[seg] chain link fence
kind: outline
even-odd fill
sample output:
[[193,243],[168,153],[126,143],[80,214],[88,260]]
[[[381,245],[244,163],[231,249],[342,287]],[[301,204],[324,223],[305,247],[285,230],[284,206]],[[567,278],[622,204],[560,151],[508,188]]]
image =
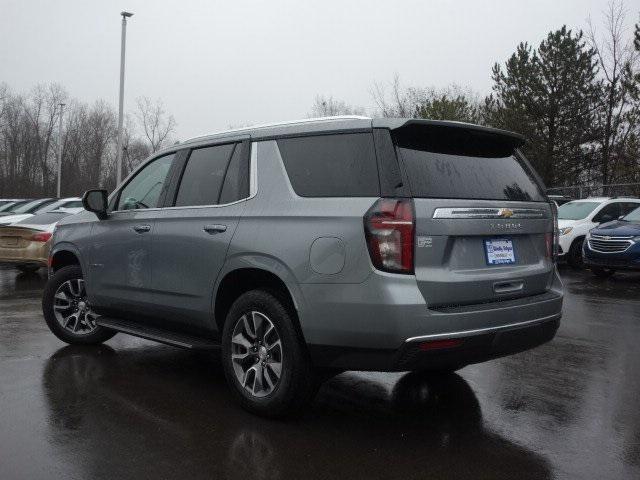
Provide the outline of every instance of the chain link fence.
[[613,197],[618,196],[640,197],[640,182],[635,183],[623,183],[600,185],[577,185],[558,187],[553,187],[547,188],[547,194],[552,195],[561,195],[575,199],[580,199],[597,196],[609,196]]

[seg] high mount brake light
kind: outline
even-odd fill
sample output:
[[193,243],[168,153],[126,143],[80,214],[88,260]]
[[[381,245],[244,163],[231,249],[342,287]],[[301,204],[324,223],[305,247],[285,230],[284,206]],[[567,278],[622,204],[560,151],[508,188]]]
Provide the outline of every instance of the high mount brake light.
[[381,198],[368,210],[364,217],[364,227],[367,244],[372,262],[377,269],[389,272],[409,274],[414,273],[414,254],[415,220],[413,199],[403,198]]

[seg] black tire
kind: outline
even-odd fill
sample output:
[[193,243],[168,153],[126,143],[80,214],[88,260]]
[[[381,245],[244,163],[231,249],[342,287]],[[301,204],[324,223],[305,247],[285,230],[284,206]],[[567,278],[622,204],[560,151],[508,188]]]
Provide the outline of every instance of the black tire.
[[34,273],[41,268],[40,266],[31,264],[19,264],[21,265],[16,265],[16,268],[23,273]]
[[594,275],[600,278],[607,278],[611,276],[615,273],[615,270],[613,269],[601,267],[591,267],[591,270]]
[[80,266],[76,265],[72,265],[60,269],[48,280],[44,290],[42,302],[43,315],[48,326],[52,333],[63,342],[74,345],[92,345],[101,343],[113,337],[117,332],[98,326],[90,333],[76,334],[64,328],[58,321],[54,312],[54,296],[58,288],[67,281],[83,278],[82,270]]
[[[234,395],[243,408],[258,415],[275,418],[296,415],[308,404],[315,394],[319,385],[303,342],[295,326],[293,314],[279,298],[264,290],[252,290],[241,295],[232,305],[226,317],[222,339],[222,360],[225,376]],[[244,315],[251,315],[251,312],[256,312],[267,317],[274,327],[281,343],[281,377],[275,382],[271,392],[262,396],[257,396],[244,387],[236,374],[232,357],[234,349],[232,339],[236,326],[240,327]],[[245,346],[247,354],[252,355],[246,359],[246,365],[252,365],[253,360],[257,363],[263,361],[257,358],[258,353],[253,353]],[[261,336],[256,334],[256,342]],[[254,372],[254,377],[258,374]]]
[[582,269],[584,265],[583,261],[582,252],[582,247],[583,239],[576,239],[572,244],[568,253],[567,258],[567,262],[572,268],[577,270]]

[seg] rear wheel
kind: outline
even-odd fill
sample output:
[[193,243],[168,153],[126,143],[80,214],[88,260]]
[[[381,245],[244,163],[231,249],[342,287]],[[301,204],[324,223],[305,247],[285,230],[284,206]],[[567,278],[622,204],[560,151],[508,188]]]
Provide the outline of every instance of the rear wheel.
[[98,344],[111,338],[117,333],[99,326],[95,322],[98,317],[92,310],[88,301],[81,266],[73,265],[59,269],[48,281],[45,287],[42,303],[43,313],[46,322],[51,331],[61,340],[70,344]]
[[611,276],[615,273],[614,269],[599,267],[591,267],[591,270],[593,274],[600,278],[607,278]]
[[568,253],[567,261],[570,266],[575,269],[582,269],[583,267],[582,247],[583,239],[576,239],[572,244]]
[[242,406],[251,412],[270,417],[280,417],[295,414],[311,400],[317,388],[317,382],[306,351],[294,325],[292,315],[280,299],[268,292],[261,290],[253,290],[242,295],[234,302],[226,318],[223,334],[222,345],[223,365],[226,378],[234,394]]

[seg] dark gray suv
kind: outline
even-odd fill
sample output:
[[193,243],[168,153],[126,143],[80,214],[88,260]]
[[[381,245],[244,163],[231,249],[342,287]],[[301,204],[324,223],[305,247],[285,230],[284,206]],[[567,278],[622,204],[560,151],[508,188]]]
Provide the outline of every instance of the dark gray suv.
[[159,152],[134,171],[108,198],[105,190],[91,190],[84,195],[85,212],[62,220],[55,231],[50,258],[50,277],[43,298],[43,312],[51,331],[65,343],[95,344],[122,332],[184,348],[220,350],[226,378],[243,407],[263,415],[278,416],[296,411],[314,395],[319,379],[343,370],[405,371],[410,370],[452,371],[463,366],[535,347],[554,338],[561,317],[562,287],[554,264],[557,239],[553,205],[548,200],[534,171],[517,148],[525,142],[518,134],[468,124],[425,120],[338,117],[248,128],[197,138]]

